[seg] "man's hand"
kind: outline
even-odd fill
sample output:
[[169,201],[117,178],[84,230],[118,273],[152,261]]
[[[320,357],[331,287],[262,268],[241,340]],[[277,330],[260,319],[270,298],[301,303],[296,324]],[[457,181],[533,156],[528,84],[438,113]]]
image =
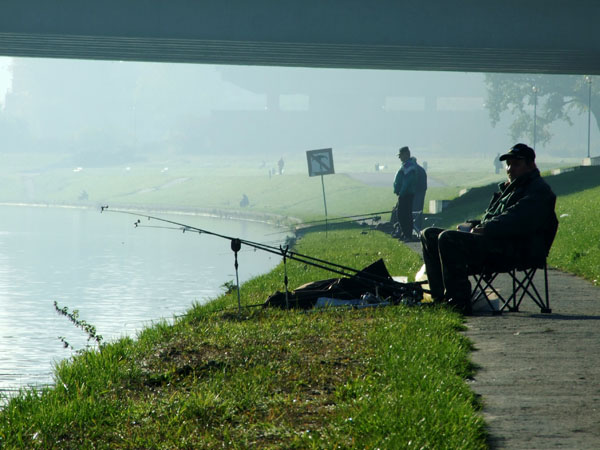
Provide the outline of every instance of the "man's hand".
[[475,226],[477,227],[472,228],[470,232],[474,234],[478,234],[483,235],[484,233],[484,228],[479,226]]
[[464,223],[457,225],[457,230],[460,231],[466,232],[470,232],[472,231],[472,227],[471,224],[467,223]]

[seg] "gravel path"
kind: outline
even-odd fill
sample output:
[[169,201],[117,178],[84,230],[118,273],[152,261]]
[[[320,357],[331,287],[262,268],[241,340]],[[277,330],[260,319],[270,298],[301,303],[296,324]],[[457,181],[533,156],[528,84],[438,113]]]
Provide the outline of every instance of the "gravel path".
[[[478,368],[470,385],[475,393],[482,396],[483,414],[488,425],[490,449],[600,449],[600,288],[578,277],[555,270],[549,270],[549,283],[551,314],[541,314],[539,308],[530,299],[524,299],[519,312],[507,312],[497,316],[481,313],[466,319],[466,335],[473,343],[475,348],[471,360]],[[503,293],[509,289],[508,277],[504,275],[499,284]],[[536,286],[543,288],[543,273],[536,275]],[[410,244],[411,248],[420,252],[419,244]]]

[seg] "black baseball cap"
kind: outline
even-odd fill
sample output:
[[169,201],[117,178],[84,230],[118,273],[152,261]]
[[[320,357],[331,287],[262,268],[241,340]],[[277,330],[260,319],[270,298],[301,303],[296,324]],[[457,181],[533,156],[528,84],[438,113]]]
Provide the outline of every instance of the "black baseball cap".
[[410,153],[409,147],[407,146],[403,146],[405,147],[401,147],[398,152],[398,156],[401,156],[399,155],[406,152]]
[[518,143],[511,148],[508,152],[500,156],[498,160],[503,161],[509,158],[531,160],[529,161],[534,161],[536,156],[534,150],[530,147],[522,143]]

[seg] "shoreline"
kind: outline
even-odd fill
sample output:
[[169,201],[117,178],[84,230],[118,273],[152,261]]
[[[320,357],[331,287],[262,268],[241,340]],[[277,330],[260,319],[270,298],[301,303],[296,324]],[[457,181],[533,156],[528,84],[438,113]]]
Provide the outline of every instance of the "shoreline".
[[[298,224],[302,222],[299,218],[263,212],[255,212],[241,213],[238,211],[229,210],[209,209],[185,207],[175,208],[158,205],[149,205],[145,207],[138,205],[127,205],[117,204],[113,207],[109,205],[109,210],[116,211],[161,213],[175,215],[206,217],[238,220],[242,221],[262,223],[274,226],[280,228],[286,228],[290,226],[283,223],[287,221]],[[0,202],[0,206],[19,207],[52,208],[73,209],[100,210],[101,205],[94,205],[54,203]]]
[[[196,210],[184,209],[179,210],[154,206],[150,207],[129,207],[117,206],[109,209],[115,211],[149,213],[160,213],[173,215],[201,217],[225,220],[232,220],[264,224],[282,230],[290,236],[295,236],[294,232],[287,226],[272,220],[262,220],[258,217],[236,217],[231,211],[227,212],[219,211],[220,213]],[[31,202],[0,202],[0,206],[20,208],[50,208],[68,210],[87,210],[100,212],[100,207],[96,205],[71,204]],[[16,383],[6,388],[0,386],[0,411],[4,408],[11,395],[18,392],[24,388],[30,388],[41,389],[55,386],[54,381]],[[155,322],[164,321],[171,323],[175,318],[185,316],[193,307],[193,302],[185,307],[183,311],[178,314],[172,313],[161,317],[148,319],[141,329],[145,329]],[[204,299],[204,304],[214,301],[220,294],[216,294]],[[275,268],[271,268],[258,275],[266,275]],[[59,357],[59,361],[68,360],[72,356]],[[49,369],[49,380],[54,373],[53,369]],[[270,215],[284,220],[284,216]],[[112,338],[106,342],[120,339]],[[241,283],[242,287],[248,280]],[[132,333],[131,338],[136,338]]]

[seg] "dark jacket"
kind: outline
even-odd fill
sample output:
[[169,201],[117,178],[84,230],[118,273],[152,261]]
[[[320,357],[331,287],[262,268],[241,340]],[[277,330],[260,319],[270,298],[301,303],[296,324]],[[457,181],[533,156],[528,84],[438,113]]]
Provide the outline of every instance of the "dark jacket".
[[427,189],[427,174],[424,168],[417,163],[415,163],[416,169],[416,177],[415,190],[415,194],[420,194],[424,195]]
[[413,158],[410,158],[403,163],[401,169],[399,169],[395,177],[393,188],[395,194],[401,197],[407,195],[414,195],[417,181],[417,165]]
[[499,192],[495,193],[481,221],[481,226],[484,230],[484,236],[494,240],[503,253],[512,259],[516,258],[518,265],[541,267],[551,247],[558,225],[558,221],[554,212],[556,197],[549,186],[540,175],[539,170],[536,169],[518,178],[509,184],[503,183],[499,185]]

